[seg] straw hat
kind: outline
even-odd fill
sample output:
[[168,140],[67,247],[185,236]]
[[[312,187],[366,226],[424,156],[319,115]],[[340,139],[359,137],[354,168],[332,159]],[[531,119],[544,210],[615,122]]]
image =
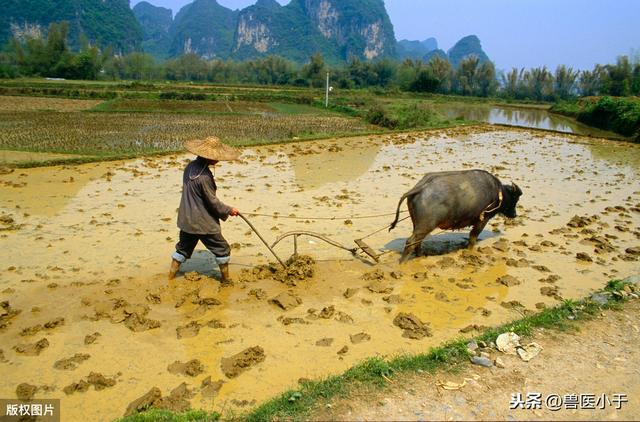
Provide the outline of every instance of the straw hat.
[[184,147],[190,152],[196,155],[212,160],[221,161],[225,160],[230,161],[238,159],[241,153],[235,148],[224,144],[216,137],[207,137],[209,138],[190,140],[185,142]]

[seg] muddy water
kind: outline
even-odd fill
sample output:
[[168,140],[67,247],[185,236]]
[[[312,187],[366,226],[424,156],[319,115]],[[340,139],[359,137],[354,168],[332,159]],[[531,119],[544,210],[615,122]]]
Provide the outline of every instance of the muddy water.
[[[0,397],[15,397],[16,385],[25,382],[39,387],[35,397],[62,398],[64,420],[109,420],[121,416],[129,403],[157,385],[165,396],[184,381],[193,392],[191,407],[222,411],[245,409],[296,385],[298,380],[338,373],[367,357],[420,352],[467,331],[504,322],[565,298],[576,298],[602,286],[607,279],[639,273],[638,257],[624,251],[640,243],[638,168],[640,149],[637,145],[515,129],[469,128],[416,134],[344,139],[245,150],[242,163],[224,164],[215,169],[221,199],[246,213],[269,241],[294,228],[319,232],[345,245],[388,224],[392,216],[355,220],[356,216],[395,212],[398,197],[426,172],[449,169],[482,168],[495,172],[504,182],[515,181],[524,191],[517,220],[494,219],[482,234],[476,250],[470,253],[464,249],[467,232],[435,233],[424,242],[427,255],[398,266],[397,259],[411,227],[407,219],[390,233],[385,230],[365,239],[376,250],[388,251],[377,265],[311,238],[300,238],[298,250],[318,260],[315,276],[292,287],[273,280],[243,276],[242,272],[271,258],[240,219],[232,219],[223,225],[224,234],[234,246],[232,270],[236,285],[219,289],[217,282],[189,274],[167,283],[165,275],[177,236],[175,225],[182,169],[188,156],[24,170],[0,176],[0,212],[13,218],[13,230],[1,230],[0,299],[21,312],[0,327]],[[262,346],[266,359],[233,379],[223,375],[220,360],[253,346]],[[412,341],[392,321],[399,312],[410,312],[429,324],[434,336]],[[66,395],[61,389],[86,377],[96,371],[117,382],[111,387]],[[182,270],[217,277],[211,254],[199,249]],[[169,364],[198,359],[205,369],[194,377],[168,372]],[[303,302],[287,312],[270,303],[269,299],[289,290]],[[55,362],[80,352],[91,356],[72,370],[54,369]],[[19,353],[13,346],[35,343],[44,337],[50,344],[35,357]],[[223,385],[213,397],[200,390],[201,383],[207,376]],[[284,258],[293,251],[290,238],[275,249]],[[579,221],[584,227],[567,227],[573,215],[596,217]],[[365,332],[371,339],[354,344],[349,336]],[[291,219],[252,216],[248,213],[277,214]],[[96,342],[85,345],[85,336],[99,332]],[[286,326],[278,317],[301,318]],[[575,258],[579,252],[588,254],[592,263]],[[60,316],[65,324],[43,327]],[[358,289],[351,297],[343,296],[347,288]]]
[[473,120],[490,123],[551,130],[582,135],[610,138],[622,138],[622,136],[615,133],[598,129],[581,123],[569,117],[551,113],[543,109],[487,105],[477,104],[447,103],[445,104],[434,104],[435,108],[449,118],[462,118],[466,120]]

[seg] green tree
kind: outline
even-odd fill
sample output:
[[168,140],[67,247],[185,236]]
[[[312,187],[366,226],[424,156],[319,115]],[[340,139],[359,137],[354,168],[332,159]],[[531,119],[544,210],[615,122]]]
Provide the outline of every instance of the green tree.
[[633,68],[631,84],[630,90],[632,95],[639,96],[640,96],[640,62],[636,62],[633,66]]
[[417,72],[422,64],[420,60],[405,59],[398,68],[396,78],[397,83],[400,89],[406,91],[410,90],[411,85],[416,78]]
[[320,53],[315,53],[311,58],[310,62],[304,65],[301,71],[301,76],[305,79],[307,84],[312,87],[320,87],[324,86],[325,82],[326,74],[326,66],[323,57]]
[[478,73],[480,61],[479,57],[475,55],[469,55],[461,60],[456,72],[456,83],[458,92],[463,95],[474,95],[479,91],[478,78]]
[[631,91],[631,85],[632,67],[630,62],[628,56],[618,56],[616,64],[611,64],[604,66],[603,84],[603,88],[606,93],[613,96],[628,96]]
[[477,95],[484,97],[492,96],[495,92],[497,88],[496,74],[495,67],[493,63],[489,61],[483,61],[480,65],[476,73],[477,81]]
[[410,90],[417,92],[435,92],[439,89],[440,85],[440,81],[434,76],[429,68],[423,66],[418,70],[415,78],[410,85]]
[[564,65],[560,65],[556,68],[554,80],[554,93],[557,98],[565,100],[574,95],[579,72],[567,67]]
[[453,69],[451,64],[448,60],[437,55],[434,55],[426,65],[432,75],[438,82],[437,92],[446,93],[450,91],[453,77]]
[[523,78],[529,96],[533,99],[540,101],[551,98],[553,89],[553,76],[545,66],[541,67],[533,68],[525,72]]
[[[165,74],[167,79],[172,80],[199,81],[206,81],[209,71],[207,62],[197,54],[193,53],[187,53],[173,60],[167,62],[165,66]],[[143,65],[147,65],[153,67],[151,63],[148,62]],[[145,60],[152,56],[145,55]]]
[[383,59],[372,63],[372,72],[374,76],[375,74],[375,79],[370,81],[370,83],[383,87],[391,85],[395,78],[397,70],[397,65],[392,61],[388,59]]
[[518,98],[522,98],[527,95],[523,92],[524,90],[524,86],[523,77],[525,72],[524,68],[518,69],[514,67],[510,71],[505,74],[501,75],[502,80],[503,92],[506,97],[513,99]]
[[126,79],[141,80],[152,80],[157,74],[155,68],[155,62],[152,56],[148,54],[136,52],[133,52],[123,57],[122,68],[123,73],[122,78]]
[[590,96],[597,95],[601,92],[602,88],[602,83],[603,67],[600,65],[596,65],[592,71],[584,71],[580,72],[580,76],[578,82],[578,88],[581,96]]

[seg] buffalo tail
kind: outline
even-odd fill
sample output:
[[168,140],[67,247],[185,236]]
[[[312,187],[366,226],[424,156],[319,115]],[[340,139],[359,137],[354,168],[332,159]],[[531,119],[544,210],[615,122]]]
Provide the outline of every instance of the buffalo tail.
[[412,192],[407,192],[409,193],[404,194],[399,201],[396,212],[395,219],[391,224],[388,230],[389,231],[390,231],[396,227],[399,217],[400,207],[402,203],[411,193]]

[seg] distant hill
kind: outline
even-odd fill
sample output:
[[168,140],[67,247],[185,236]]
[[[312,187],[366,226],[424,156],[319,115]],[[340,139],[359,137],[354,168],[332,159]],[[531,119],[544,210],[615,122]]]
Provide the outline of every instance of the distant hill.
[[140,48],[143,36],[142,30],[129,5],[129,0],[3,0],[0,9],[0,44],[4,45],[15,33],[28,32],[32,34],[38,32],[44,35],[50,23],[65,21],[69,22],[69,43],[72,48],[79,48],[82,34],[92,43],[104,46],[112,46],[116,52],[126,53]]
[[[223,58],[245,59],[276,54],[300,62],[307,61],[312,54],[319,52],[330,62],[344,61],[351,56],[363,59],[373,59],[395,56],[396,43],[393,29],[382,0],[293,0],[284,7],[274,0],[259,0],[253,5],[239,11],[233,11],[219,4],[214,0],[196,0],[181,9],[168,30],[170,45],[164,56],[175,56],[189,52],[196,53],[206,58]],[[163,56],[156,48],[159,44],[151,34],[158,34],[158,19],[149,19],[152,9],[144,5],[143,13],[135,12],[144,31],[147,50],[157,56]]]
[[183,7],[178,13],[170,29],[171,45],[169,51],[169,56],[176,56],[187,53],[195,53],[208,59],[216,58],[225,59],[229,57],[232,49],[234,32],[238,21],[238,13],[218,4],[215,0],[197,0]]
[[437,56],[444,59],[449,60],[448,56],[447,55],[444,51],[440,49],[436,49],[429,52],[423,57],[423,62],[428,63],[433,57]]
[[144,51],[163,59],[168,53],[171,43],[171,39],[169,35],[169,30],[173,22],[173,15],[171,9],[157,7],[145,1],[135,4],[133,12],[142,29],[143,35],[142,47]]
[[[282,6],[274,0],[260,0],[254,5],[241,10],[234,37],[233,56],[239,60],[275,54],[300,62],[305,61],[313,54],[318,51],[323,52],[327,60],[338,59],[332,46],[322,38],[312,26],[307,17],[304,10],[298,2],[292,2],[286,6]],[[291,28],[297,28],[293,32]]]
[[438,49],[438,44],[436,38],[428,38],[428,39],[421,41],[402,40],[398,42],[396,46],[397,56],[401,61],[408,58],[414,60],[419,59],[423,59],[425,55],[434,50]]
[[480,62],[490,61],[488,56],[482,49],[480,41],[476,35],[469,35],[459,40],[452,48],[448,50],[447,55],[449,60],[455,69],[457,67],[462,59],[470,55],[476,55],[480,60]]

